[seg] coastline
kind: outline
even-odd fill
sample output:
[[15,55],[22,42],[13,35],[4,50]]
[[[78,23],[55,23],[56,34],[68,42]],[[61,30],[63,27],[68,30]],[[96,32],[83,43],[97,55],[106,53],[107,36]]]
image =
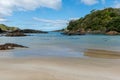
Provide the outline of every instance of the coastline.
[[[117,56],[119,53],[112,51],[101,50],[97,50],[97,45],[98,47],[98,49],[103,49],[106,47],[110,49],[110,50],[114,50],[112,43],[117,44],[118,44],[119,38],[115,39],[115,37],[111,39],[110,37],[103,36],[99,38],[95,36],[89,37],[91,36],[83,37],[78,37],[78,36],[70,38],[71,37],[63,38],[64,36],[60,37],[62,36],[56,38],[56,35],[52,35],[52,38],[51,35],[51,33],[50,36],[45,36],[45,38],[42,34],[40,37],[36,36],[31,37],[31,36],[19,38],[14,37],[12,38],[8,38],[2,37],[5,38],[3,41],[9,39],[10,42],[14,42],[28,46],[30,46],[30,48],[26,49],[16,49],[12,51],[8,51],[8,58],[0,58],[0,80],[120,80],[119,73],[120,75],[120,69],[119,71],[120,63],[120,57]],[[74,55],[79,54],[82,52],[81,48],[88,49],[90,50],[86,53],[90,55],[79,57],[73,57]],[[53,55],[63,54],[63,57],[61,56],[50,56],[52,57],[46,56],[40,56],[40,54],[46,54],[50,55],[53,53],[58,53]],[[65,54],[68,55],[72,55],[72,57],[66,57],[64,56]],[[25,57],[26,53],[27,55],[31,55],[31,57]],[[119,48],[119,46],[116,48],[116,45],[114,45],[115,49]],[[90,43],[92,44],[87,44],[84,47],[85,43]],[[100,44],[104,44],[104,46],[100,46]],[[34,57],[32,56],[36,55],[39,57]],[[95,55],[94,56],[92,55],[91,57],[91,53]],[[69,44],[73,42],[76,42],[72,44]],[[93,48],[92,50],[88,48]],[[109,46],[107,45],[108,43],[110,46]],[[69,51],[70,52],[72,53],[69,54]],[[103,56],[105,57],[101,57],[101,55]],[[109,56],[107,55],[112,54]],[[109,43],[111,43],[111,45],[109,44]],[[22,56],[23,54],[24,58]],[[115,58],[112,57],[115,56]],[[81,44],[83,43],[84,45]],[[34,48],[34,52],[33,50]]]

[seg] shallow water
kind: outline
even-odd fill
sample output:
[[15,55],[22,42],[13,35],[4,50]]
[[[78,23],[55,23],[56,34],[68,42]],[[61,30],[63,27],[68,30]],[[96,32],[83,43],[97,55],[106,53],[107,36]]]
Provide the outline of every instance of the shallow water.
[[0,57],[33,57],[48,56],[71,57],[83,57],[84,50],[89,49],[100,49],[105,50],[120,51],[120,36],[114,36],[98,35],[87,35],[75,36],[71,36],[61,35],[60,33],[56,32],[51,32],[48,34],[27,34],[31,36],[23,37],[0,37],[0,44],[9,43],[15,43],[19,44],[30,47],[25,49],[18,48],[13,50],[1,51],[0,52]]

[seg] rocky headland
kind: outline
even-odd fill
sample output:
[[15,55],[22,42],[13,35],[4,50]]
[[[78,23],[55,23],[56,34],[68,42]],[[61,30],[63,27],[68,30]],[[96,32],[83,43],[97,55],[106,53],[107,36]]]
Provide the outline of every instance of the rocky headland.
[[16,37],[27,36],[27,33],[36,33],[45,34],[49,32],[39,30],[29,29],[20,29],[17,27],[10,27],[3,24],[0,24],[0,34],[2,34],[2,36],[12,37]]
[[68,25],[66,29],[64,30],[63,34],[68,35],[78,35],[93,34],[98,34],[113,35],[119,35],[120,33],[120,9],[118,8],[105,8],[107,9],[99,10],[92,10],[89,15],[88,13],[86,16],[76,20],[71,20]]

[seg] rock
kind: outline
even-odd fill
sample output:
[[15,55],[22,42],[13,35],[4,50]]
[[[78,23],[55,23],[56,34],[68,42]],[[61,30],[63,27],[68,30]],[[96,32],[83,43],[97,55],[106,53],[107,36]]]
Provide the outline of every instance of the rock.
[[21,30],[18,32],[27,33],[47,33],[49,32],[37,30],[29,29],[23,29],[25,30]]
[[86,33],[89,34],[105,34],[105,31],[98,30],[90,31],[92,30],[87,30]]
[[3,45],[0,45],[0,50],[10,50],[15,48],[16,47],[24,48],[28,48],[28,47],[16,44],[12,43],[7,43]]
[[3,31],[0,27],[0,33],[4,33],[6,31]]
[[21,32],[10,32],[12,33],[8,33],[4,36],[14,37],[27,36],[27,35]]
[[71,31],[67,32],[63,32],[62,34],[71,36],[72,35],[85,35],[85,32],[80,31],[74,32],[75,31]]
[[116,31],[110,31],[105,34],[109,35],[116,35],[120,34]]

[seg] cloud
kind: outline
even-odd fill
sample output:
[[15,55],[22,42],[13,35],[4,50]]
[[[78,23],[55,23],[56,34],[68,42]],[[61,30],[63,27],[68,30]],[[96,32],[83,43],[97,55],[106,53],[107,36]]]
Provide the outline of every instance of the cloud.
[[[38,28],[42,29],[40,30],[47,30],[48,31],[55,30],[59,29],[57,30],[65,28],[69,22],[69,20],[58,20],[44,19],[36,17],[33,17],[33,19],[35,22],[39,22],[40,26],[43,26]],[[37,27],[39,26],[35,25]]]
[[87,5],[93,5],[99,2],[97,1],[99,0],[81,0],[81,2]]
[[0,18],[0,22],[7,22],[8,20],[4,18]]
[[0,17],[3,16],[8,16],[12,14],[14,10],[15,11],[16,11],[20,10],[18,11],[23,10],[25,11],[30,10],[34,10],[38,8],[43,7],[55,9],[59,9],[61,6],[61,0],[0,0]]
[[100,3],[105,4],[106,0],[81,0],[81,3],[83,3],[87,5],[92,5],[102,2]]
[[35,17],[33,17],[33,20],[40,22],[46,23],[57,24],[65,24],[69,22],[66,20],[56,20],[44,19],[39,18]]
[[113,7],[116,8],[120,8],[120,1],[116,0],[114,2],[114,3]]
[[[62,29],[66,27],[70,20],[76,20],[80,18],[70,18],[67,20],[58,20],[44,19],[36,17],[33,17],[33,20],[37,22],[39,22],[39,23],[41,27],[39,27],[39,29],[49,31],[53,30],[57,30]],[[33,26],[38,28],[38,25],[35,25]]]

